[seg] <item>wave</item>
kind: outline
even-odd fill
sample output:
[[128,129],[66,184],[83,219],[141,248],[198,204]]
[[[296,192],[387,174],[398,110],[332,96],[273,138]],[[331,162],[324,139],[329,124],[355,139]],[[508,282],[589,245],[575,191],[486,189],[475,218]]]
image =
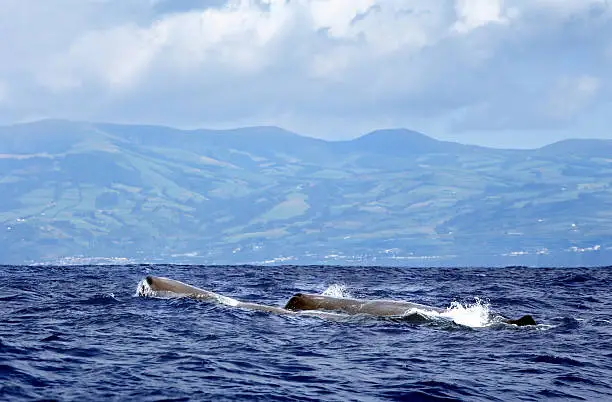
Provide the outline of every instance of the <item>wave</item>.
[[538,355],[530,359],[535,363],[545,363],[559,365],[568,367],[581,367],[586,366],[589,364],[569,357],[553,355],[545,354],[543,355]]
[[91,296],[85,299],[79,300],[79,304],[86,305],[109,305],[118,303],[121,301],[112,293],[98,293]]

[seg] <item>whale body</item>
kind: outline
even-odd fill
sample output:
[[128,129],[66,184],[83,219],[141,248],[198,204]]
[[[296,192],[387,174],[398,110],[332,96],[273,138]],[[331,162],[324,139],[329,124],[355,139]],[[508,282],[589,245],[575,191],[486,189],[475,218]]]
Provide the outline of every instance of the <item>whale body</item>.
[[409,311],[416,309],[426,311],[433,311],[441,313],[447,310],[411,302],[388,300],[375,300],[344,298],[340,298],[311,294],[306,294],[298,293],[292,297],[285,306],[285,309],[296,311],[315,310],[341,311],[347,314],[365,314],[377,316],[393,316],[402,315]]
[[137,291],[140,296],[149,296],[153,295],[166,296],[179,296],[192,298],[200,300],[214,301],[231,306],[245,308],[253,310],[278,313],[291,313],[290,311],[277,307],[247,302],[243,302],[209,291],[192,286],[176,280],[162,277],[147,276],[144,281],[140,283]]
[[[339,311],[350,315],[359,314],[364,314],[381,317],[386,317],[403,316],[410,312],[426,311],[428,312],[445,313],[447,309],[438,308],[421,304],[403,301],[387,300],[375,300],[361,299],[341,298],[319,295],[298,293],[291,298],[285,306],[285,309],[296,311],[320,310]],[[505,318],[500,321],[520,326],[537,325],[535,321],[531,315],[527,315],[515,320]]]
[[[442,313],[448,310],[421,304],[403,301],[387,300],[376,300],[345,298],[341,298],[311,294],[298,293],[291,297],[284,307],[279,307],[241,301],[189,285],[179,281],[163,277],[147,276],[138,286],[137,293],[141,296],[178,296],[216,302],[235,307],[278,314],[301,315],[311,315],[326,318],[337,318],[339,313],[347,315],[367,315],[377,317],[401,317],[404,321],[421,322],[430,320],[423,312],[429,312]],[[519,326],[537,325],[535,321],[531,315],[526,315],[518,319],[503,319],[502,322]]]
[[183,283],[179,281],[163,277],[147,276],[144,280],[140,282],[137,291],[138,296],[186,297],[199,300],[215,302],[226,305],[256,311],[260,311],[270,313],[290,315],[300,315],[315,316],[323,318],[334,319],[338,319],[338,314],[324,311],[305,311],[290,310],[279,307],[240,301],[220,294]]

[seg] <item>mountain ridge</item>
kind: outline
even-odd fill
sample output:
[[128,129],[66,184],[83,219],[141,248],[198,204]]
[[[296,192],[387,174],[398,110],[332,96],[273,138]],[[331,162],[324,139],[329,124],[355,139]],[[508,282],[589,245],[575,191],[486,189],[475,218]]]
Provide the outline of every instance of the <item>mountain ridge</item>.
[[212,135],[232,135],[245,136],[266,135],[278,139],[285,136],[334,144],[351,143],[367,143],[373,140],[376,142],[404,140],[410,139],[414,142],[431,147],[436,143],[453,146],[460,145],[465,148],[508,151],[525,151],[562,149],[567,150],[577,146],[583,145],[595,150],[598,145],[604,144],[607,149],[612,146],[612,140],[592,138],[584,139],[570,138],[561,140],[536,148],[517,149],[513,148],[496,148],[454,141],[440,140],[420,132],[401,127],[376,129],[347,140],[328,140],[304,135],[273,125],[259,125],[219,129],[200,128],[182,129],[167,125],[98,122],[58,119],[42,119],[28,122],[5,125],[0,125],[0,136],[10,131],[12,135],[21,129],[32,130],[43,130],[46,135],[57,133],[61,129],[69,128],[72,133],[75,128],[88,129],[108,129],[117,128],[130,131],[146,131],[147,135],[155,134]]
[[302,136],[274,127],[227,130],[177,130],[169,127],[59,121],[0,127],[0,241],[0,263],[53,263],[78,258],[118,258],[136,262],[229,263],[316,263],[441,265],[597,264],[611,257],[612,165],[590,141],[580,153],[567,155],[575,145],[529,150],[503,150],[440,141],[406,129],[376,130],[350,141],[328,141]]

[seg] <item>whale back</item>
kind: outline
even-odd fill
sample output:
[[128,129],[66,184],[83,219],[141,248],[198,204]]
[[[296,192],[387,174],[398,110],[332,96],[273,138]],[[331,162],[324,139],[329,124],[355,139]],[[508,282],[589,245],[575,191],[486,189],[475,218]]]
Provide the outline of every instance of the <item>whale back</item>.
[[532,326],[537,325],[537,324],[534,318],[530,315],[525,315],[516,320],[508,319],[504,321],[509,324],[513,324],[519,326]]
[[226,305],[243,308],[251,310],[281,314],[282,313],[286,314],[295,313],[278,307],[240,301],[226,296],[189,285],[179,281],[163,277],[147,276],[144,280],[150,289],[139,288],[138,293],[143,296],[149,296],[148,292],[151,291],[156,295],[173,296],[187,297],[196,299],[217,302]]
[[384,300],[371,300],[344,298],[339,298],[319,295],[298,293],[291,298],[285,306],[285,309],[296,311],[313,310],[339,311],[348,314],[365,314],[377,316],[401,316],[410,313],[416,309],[419,310],[441,312],[445,310],[420,304],[402,301]]
[[189,285],[179,281],[162,277],[146,276],[145,280],[149,288],[150,289],[139,289],[138,292],[144,294],[149,290],[156,293],[169,294],[173,294],[188,297],[206,300],[217,299],[221,296],[215,293]]
[[[320,295],[298,293],[293,296],[285,306],[285,309],[293,311],[307,311],[311,310],[328,311],[335,311],[353,315],[358,314],[365,314],[382,317],[409,317],[415,317],[419,319],[423,318],[422,312],[433,311],[438,313],[442,313],[448,310],[415,303],[402,301],[386,300],[373,300],[342,298],[338,298]],[[503,322],[520,326],[532,326],[537,324],[532,315],[526,315],[516,319],[504,319]]]
[[[441,313],[447,310],[420,304],[403,301],[387,300],[373,300],[346,298],[339,298],[320,295],[299,293],[290,298],[284,308],[241,301],[189,285],[179,281],[162,277],[147,276],[139,285],[137,292],[141,296],[177,296],[217,302],[222,304],[252,310],[280,314],[317,316],[323,318],[338,319],[338,313],[351,315],[362,314],[381,317],[399,317],[403,319],[409,318],[417,323],[427,319],[423,312],[432,311]],[[520,326],[526,326],[537,325],[532,316],[527,315],[515,320],[504,319],[503,322]]]

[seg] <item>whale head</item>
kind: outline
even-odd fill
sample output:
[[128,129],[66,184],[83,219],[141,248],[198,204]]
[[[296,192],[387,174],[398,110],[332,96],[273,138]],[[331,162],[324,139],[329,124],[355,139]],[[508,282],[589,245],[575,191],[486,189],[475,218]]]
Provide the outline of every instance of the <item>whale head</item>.
[[313,310],[317,308],[317,306],[313,304],[311,300],[303,295],[302,293],[297,293],[289,299],[284,308],[288,310],[298,311],[305,310]]

